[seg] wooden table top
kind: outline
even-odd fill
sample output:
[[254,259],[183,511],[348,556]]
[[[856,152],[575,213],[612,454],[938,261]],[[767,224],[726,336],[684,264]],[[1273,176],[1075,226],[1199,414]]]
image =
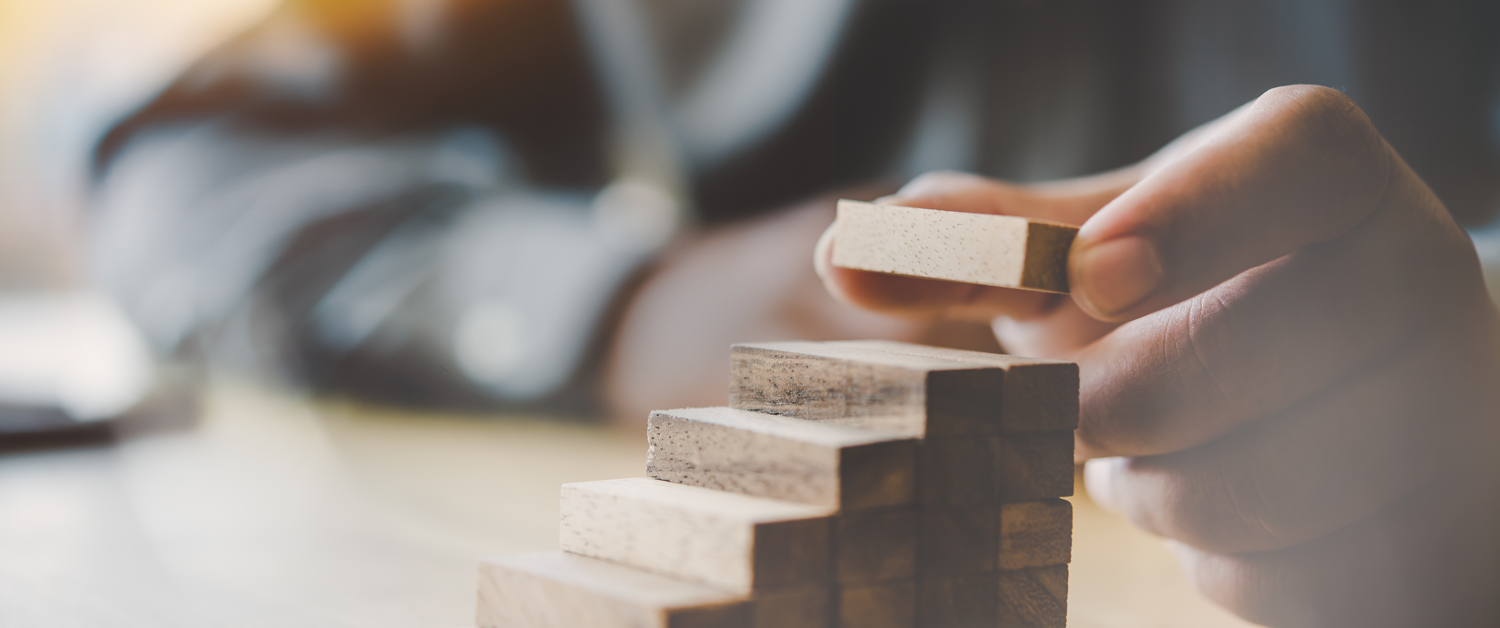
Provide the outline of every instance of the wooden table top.
[[[202,423],[188,430],[139,436],[114,444],[0,454],[0,625],[147,627],[275,626],[452,627],[473,625],[476,561],[484,555],[556,549],[559,487],[561,483],[642,475],[645,452],[644,436],[595,427],[509,417],[477,417],[385,410],[345,403],[304,401],[238,383],[213,385]],[[1093,505],[1079,488],[1071,581],[1070,626],[1089,628],[1249,626],[1196,596],[1161,543]]]

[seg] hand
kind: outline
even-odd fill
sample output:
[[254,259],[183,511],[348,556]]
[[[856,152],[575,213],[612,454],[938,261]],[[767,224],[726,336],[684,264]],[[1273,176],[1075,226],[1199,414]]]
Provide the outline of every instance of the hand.
[[1091,496],[1148,530],[1169,538],[1187,575],[1207,596],[1250,620],[1274,626],[1407,626],[1494,625],[1500,618],[1500,409],[1500,318],[1488,297],[1472,244],[1436,197],[1393,151],[1354,103],[1334,89],[1301,86],[1281,88],[1186,136],[1134,168],[1084,179],[1026,187],[944,172],[911,181],[891,202],[947,210],[1021,215],[1083,224],[1069,259],[1073,298],[874,274],[831,267],[832,229],[819,244],[817,268],[834,296],[869,309],[918,317],[992,318],[997,337],[1011,352],[1076,361],[1082,372],[1082,414],[1076,445]]

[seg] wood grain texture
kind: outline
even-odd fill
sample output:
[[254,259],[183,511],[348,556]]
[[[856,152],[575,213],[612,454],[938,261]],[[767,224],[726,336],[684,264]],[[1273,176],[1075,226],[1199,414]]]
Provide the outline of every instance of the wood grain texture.
[[836,627],[841,628],[916,628],[916,606],[917,586],[913,581],[845,587],[839,593]]
[[831,545],[831,508],[736,494],[644,478],[565,484],[561,490],[560,548],[564,551],[615,562],[680,579],[704,583],[745,595],[759,589],[826,582],[830,579]]
[[835,564],[836,581],[842,584],[854,584],[911,580],[915,575],[917,560],[917,513],[910,509],[882,509],[845,514],[835,520],[836,559]]
[[845,268],[986,285],[1064,293],[1068,291],[1067,256],[1078,227],[1011,216],[944,211],[840,200],[833,251],[833,265]]
[[999,625],[1005,628],[1063,628],[1067,622],[1068,565],[1053,566],[1010,571],[999,571],[999,596],[998,613]]
[[480,566],[479,583],[478,624],[480,628],[695,628],[749,628],[752,624],[752,606],[742,597],[699,584],[687,583],[594,559],[558,552],[546,552],[485,559]]
[[926,579],[919,581],[917,608],[917,625],[921,627],[962,627],[997,626],[999,607],[996,593],[998,579],[997,572],[942,578]]
[[1001,507],[999,520],[1000,524],[998,566],[1003,571],[1071,563],[1073,523],[1073,508],[1070,502],[1059,498],[1040,501],[1006,504]]
[[918,577],[922,580],[985,573],[996,569],[1001,520],[998,506],[974,508],[954,508],[922,510],[919,515],[918,548]]
[[913,499],[915,444],[914,440],[853,428],[727,408],[696,408],[653,412],[648,423],[647,475],[661,480],[788,501],[834,507],[842,510],[909,505]]
[[1078,420],[1078,367],[1070,363],[884,341],[794,342],[736,344],[731,351],[731,407],[909,435],[986,434],[1008,431],[1074,430]]
[[752,625],[756,628],[829,628],[832,624],[836,610],[834,606],[834,588],[828,585],[822,585],[756,592],[752,597],[751,604],[753,611]]
[[999,503],[997,453],[996,446],[987,440],[965,437],[925,438],[917,445],[917,501],[924,509],[975,506],[991,506]]
[[997,467],[1000,500],[1007,503],[1033,501],[1072,495],[1074,486],[1073,435],[1072,431],[1058,431],[1017,434],[1005,434],[992,439]]

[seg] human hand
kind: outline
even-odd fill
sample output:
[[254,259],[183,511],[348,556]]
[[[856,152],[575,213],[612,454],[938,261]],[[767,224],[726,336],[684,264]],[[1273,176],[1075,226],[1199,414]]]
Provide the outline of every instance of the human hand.
[[1210,598],[1252,621],[1275,626],[1494,625],[1500,616],[1500,454],[1500,320],[1487,295],[1471,242],[1433,194],[1394,152],[1353,102],[1333,89],[1299,86],[1276,89],[1218,121],[1192,132],[1137,166],[1109,174],[1040,186],[1016,186],[953,173],[928,174],[911,182],[890,202],[946,210],[1009,214],[1083,224],[1069,259],[1073,298],[870,273],[831,267],[832,228],[819,244],[816,262],[826,286],[837,298],[868,309],[911,316],[991,319],[1000,342],[1014,353],[1074,361],[1080,364],[1082,413],[1076,448],[1093,499],[1170,541],[1188,577]]

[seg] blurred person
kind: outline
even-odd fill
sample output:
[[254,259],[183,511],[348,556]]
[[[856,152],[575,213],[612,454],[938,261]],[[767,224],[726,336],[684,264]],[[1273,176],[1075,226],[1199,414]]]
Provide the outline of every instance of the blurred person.
[[[1084,378],[1078,458],[1087,459],[1090,494],[1149,530],[1172,539],[1188,576],[1212,599],[1253,621],[1276,626],[1495,625],[1500,622],[1500,470],[1496,469],[1500,329],[1466,227],[1490,221],[1500,196],[1500,5],[1480,2],[1104,2],[545,0],[298,1],[206,58],[104,138],[97,155],[98,274],[162,352],[260,364],[316,387],[408,401],[485,403],[584,411],[596,402],[637,423],[651,407],[722,404],[725,345],[774,338],[883,337],[974,346],[992,339],[943,336],[953,319],[987,323],[1010,352],[1078,361]],[[823,293],[806,255],[830,221],[834,195],[875,196],[928,169],[978,172],[918,176],[894,197],[907,205],[1045,217],[1084,225],[1071,261],[1074,299],[820,269],[831,294],[876,314],[841,307]]]

